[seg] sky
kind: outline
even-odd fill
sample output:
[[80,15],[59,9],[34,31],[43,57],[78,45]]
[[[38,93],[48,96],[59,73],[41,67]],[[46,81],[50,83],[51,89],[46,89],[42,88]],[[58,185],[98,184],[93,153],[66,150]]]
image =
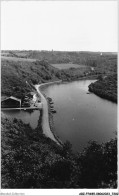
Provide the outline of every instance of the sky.
[[118,34],[118,18],[117,1],[70,1],[7,1],[1,1],[1,50],[47,50],[70,51],[90,51],[117,52]]

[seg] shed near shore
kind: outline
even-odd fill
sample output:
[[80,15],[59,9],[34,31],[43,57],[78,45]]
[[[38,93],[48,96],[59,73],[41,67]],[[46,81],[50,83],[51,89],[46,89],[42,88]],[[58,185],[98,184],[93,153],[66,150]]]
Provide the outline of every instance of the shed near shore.
[[12,97],[7,97],[7,98],[1,101],[1,107],[4,108],[21,108],[21,99],[19,99],[15,97],[11,96]]

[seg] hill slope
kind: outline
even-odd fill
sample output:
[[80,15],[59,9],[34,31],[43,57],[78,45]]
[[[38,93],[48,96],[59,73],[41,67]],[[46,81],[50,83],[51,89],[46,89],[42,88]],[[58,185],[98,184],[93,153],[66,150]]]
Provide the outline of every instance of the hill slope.
[[[68,81],[77,80],[85,76],[92,76],[90,77],[101,75],[108,75],[117,73],[117,55],[112,53],[108,53],[88,52],[69,52],[47,51],[2,51],[1,74],[1,91],[2,95],[6,95],[8,96],[12,95],[21,98],[26,92],[31,91],[29,85],[27,85],[26,81],[31,84],[36,84],[44,82],[53,81],[58,79]],[[50,63],[68,63],[66,62],[75,63],[80,64],[86,66],[80,66],[76,69],[72,68],[60,70],[50,65]]]
[[110,100],[114,102],[117,102],[117,74],[112,74],[114,75],[109,75],[109,76],[103,79],[101,79],[97,81],[96,82],[89,85],[89,91],[90,91],[103,98]]
[[9,121],[6,117],[2,116],[2,120],[1,122],[2,126],[1,133],[2,142],[1,153],[1,167],[2,169],[1,174],[2,188],[40,188],[104,188],[117,188],[117,140],[115,139],[108,142],[100,145],[95,142],[90,143],[84,151],[80,154],[76,155],[72,153],[71,144],[67,142],[64,144],[63,148],[61,148],[48,138],[42,135],[42,129],[39,121],[39,126],[34,130],[28,125],[23,124],[22,122],[16,119]]
[[3,59],[1,65],[1,91],[2,95],[12,95],[21,98],[24,94],[25,93],[31,90],[29,86],[30,85],[27,85],[26,81],[31,84],[36,84],[47,81],[51,80],[55,80],[59,79],[55,76],[55,74],[57,71],[57,69],[50,66],[47,62],[41,61],[28,62],[26,61],[15,61]]
[[[42,61],[38,60],[24,59],[16,57],[10,57],[12,56],[5,58],[3,56],[1,63],[1,91],[2,95],[11,96],[11,95],[20,98],[27,92],[31,91],[31,90],[28,84],[37,84],[46,82],[50,81],[61,80],[75,80],[81,77],[81,76],[85,76],[85,72],[90,70],[91,69],[85,66],[77,69],[72,68],[65,70],[60,70],[50,65],[47,61],[43,60]],[[28,83],[25,82],[27,81]]]
[[20,51],[14,50],[12,51],[2,51],[2,55],[7,56],[26,58],[36,59],[41,60],[46,60],[50,63],[68,63],[70,62],[78,64],[91,65],[92,63],[92,65],[97,63],[100,64],[105,63],[103,62],[110,64],[108,63],[113,61],[115,64],[117,60],[117,55],[116,53],[102,52],[104,53],[98,52],[80,52],[76,51],[72,52],[60,51],[31,51],[33,50],[25,51]]

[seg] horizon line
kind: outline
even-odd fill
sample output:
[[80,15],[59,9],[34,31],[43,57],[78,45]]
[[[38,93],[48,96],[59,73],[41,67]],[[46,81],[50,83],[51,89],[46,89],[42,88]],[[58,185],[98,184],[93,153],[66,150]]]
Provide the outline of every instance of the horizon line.
[[1,51],[42,51],[55,52],[90,52],[103,53],[118,53],[118,51],[99,51],[85,50],[52,50],[54,49],[50,50],[42,49],[43,50],[39,49],[1,49]]

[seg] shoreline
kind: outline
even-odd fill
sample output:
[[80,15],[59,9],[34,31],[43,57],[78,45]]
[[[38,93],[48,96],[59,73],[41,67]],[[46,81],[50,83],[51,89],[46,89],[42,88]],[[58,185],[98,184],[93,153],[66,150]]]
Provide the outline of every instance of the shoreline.
[[50,102],[48,100],[46,95],[44,94],[45,99],[46,97],[48,108],[49,122],[50,127],[51,131],[53,134],[55,138],[60,144],[61,145],[63,145],[63,143],[60,139],[56,134],[55,128],[54,125],[53,115],[51,111],[50,104]]
[[42,92],[42,89],[40,89],[44,86],[56,83],[60,83],[59,82],[61,83],[61,81],[54,81],[56,82],[42,83],[44,84],[35,85],[35,87],[37,91],[37,93],[41,96],[41,100],[43,108],[42,121],[42,126],[43,134],[47,137],[48,137],[59,145],[61,146],[63,144],[59,139],[54,132],[53,123],[53,121],[51,115],[49,111],[49,107],[47,99]]
[[[63,143],[57,135],[56,136],[54,125],[53,119],[53,115],[50,110],[50,105],[48,99],[47,101],[47,96],[42,92],[43,88],[46,88],[44,87],[49,86],[56,83],[56,84],[59,83],[59,84],[62,83],[67,83],[81,80],[85,79],[89,80],[88,79],[95,79],[95,75],[93,78],[91,77],[84,77],[77,79],[79,80],[67,81],[61,81],[63,80],[48,82],[49,83],[44,83],[36,85],[35,86],[36,89],[38,94],[41,96],[42,104],[43,107],[41,108],[44,110],[47,110],[47,119],[45,123],[44,111],[43,110],[42,118],[43,118],[42,121],[42,125],[43,135],[44,133],[46,137],[48,137],[54,141],[59,145],[62,146],[63,144]],[[48,129],[46,131],[45,124],[46,122],[47,126]],[[44,99],[46,103],[44,105],[43,103]]]
[[[60,139],[56,134],[53,120],[53,115],[50,109],[50,104],[48,100],[46,95],[42,92],[43,88],[47,87],[45,86],[50,86],[50,85],[59,83],[60,85],[60,83],[65,84],[63,83],[68,83],[81,80],[88,80],[93,79],[91,80],[95,79],[94,80],[98,77],[96,76],[86,76],[88,77],[84,77],[77,79],[79,80],[64,81],[60,80],[58,81],[54,81],[46,83],[38,84],[40,85],[35,85],[35,87],[37,91],[38,95],[40,91],[40,95],[43,97],[44,97],[45,100],[47,104],[44,106],[47,107],[48,122],[47,123],[49,127],[48,131],[47,132],[46,134],[46,130],[45,132],[43,128],[43,133],[48,137],[56,142],[57,144],[62,145],[63,145],[63,143]],[[88,90],[90,91],[89,88]],[[51,135],[52,132],[52,137]],[[49,130],[49,134],[48,132]]]
[[89,90],[89,92],[93,93],[99,97],[106,100],[111,102],[117,104],[117,99],[116,98],[111,95],[113,94],[109,95],[104,92],[102,93],[101,94],[100,89],[94,89],[96,88],[92,86],[94,85],[90,84],[88,88]]

